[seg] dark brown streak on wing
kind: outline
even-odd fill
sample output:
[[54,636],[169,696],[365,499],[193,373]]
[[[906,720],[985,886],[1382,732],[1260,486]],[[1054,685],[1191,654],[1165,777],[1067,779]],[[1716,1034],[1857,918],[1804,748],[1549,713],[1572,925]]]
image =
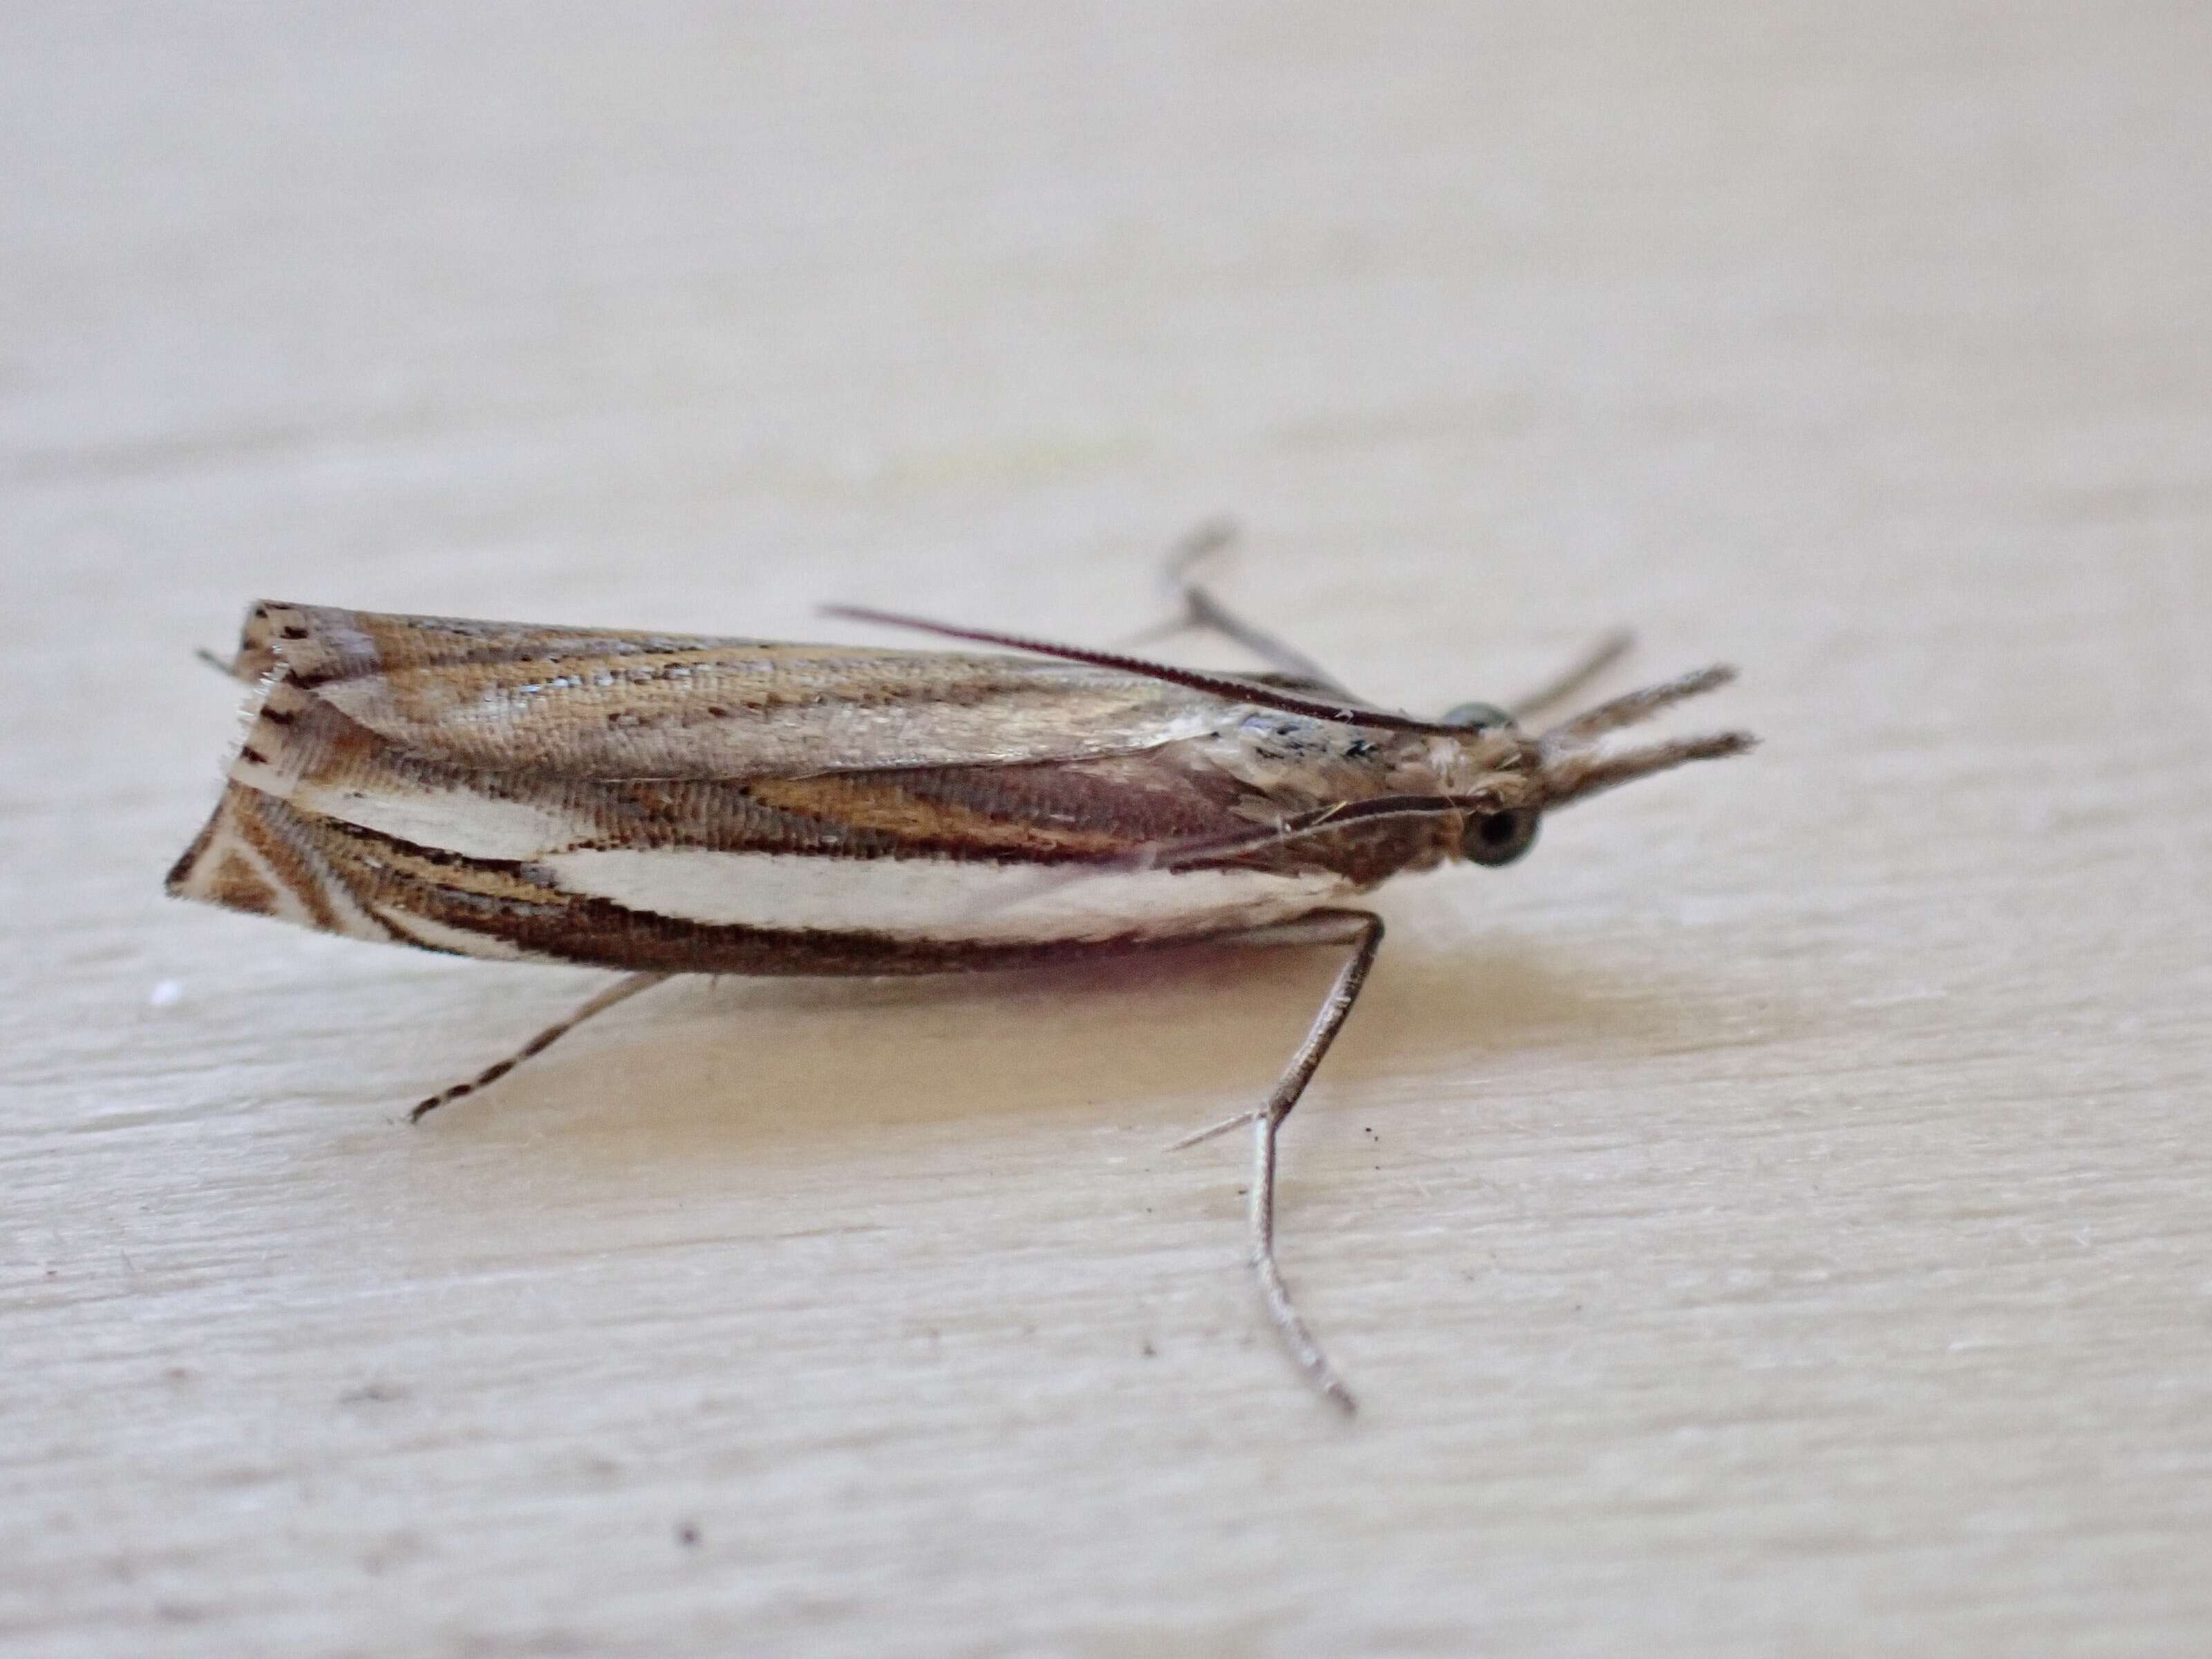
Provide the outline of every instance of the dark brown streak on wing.
[[663,632],[535,625],[450,617],[376,613],[265,599],[249,607],[232,672],[254,679],[280,665],[289,666],[304,686],[395,670],[539,661],[553,665],[578,659],[744,647],[758,641]]
[[1152,841],[1230,831],[1243,822],[1234,809],[1252,796],[1224,775],[1178,766],[1164,752],[1027,764],[854,771],[800,780],[758,781],[744,787],[750,798],[854,838],[870,851],[1006,862],[1089,861],[1110,858]]
[[240,650],[239,672],[263,679],[284,668],[294,683],[411,754],[461,764],[605,779],[793,777],[882,767],[1014,763],[1137,752],[1213,728],[1234,715],[1214,697],[1129,674],[1009,656],[764,642],[411,617],[272,604],[256,606]]
[[453,764],[411,754],[283,677],[273,680],[246,744],[263,757],[234,769],[237,782],[344,823],[376,822],[379,803],[406,803],[417,843],[465,848],[484,807],[522,807],[547,818],[547,838],[529,850],[534,858],[590,848],[678,849],[860,859],[919,858],[1000,864],[1109,864],[1151,847],[1234,840],[1218,861],[1283,872],[1330,869],[1364,883],[1379,879],[1421,849],[1398,825],[1282,848],[1254,835],[1255,821],[1274,823],[1286,808],[1202,759],[1206,744],[1171,744],[1139,754],[1062,762],[849,771],[793,779],[622,781]]
[[306,908],[317,928],[335,933],[346,931],[318,878],[312,859],[290,830],[287,814],[249,811],[240,813],[234,820],[240,836],[264,859],[284,886]]
[[[748,793],[800,813],[814,799],[823,829],[855,856],[939,857],[969,862],[1026,863],[1099,869],[1232,867],[1291,874],[1327,870],[1365,887],[1399,872],[1434,862],[1456,842],[1462,814],[1492,804],[1485,798],[1391,797],[1297,814],[1279,825],[1255,823],[1246,814],[1261,799],[1249,791],[1173,787],[1233,781],[1188,775],[1148,756],[1106,762],[844,775],[802,783],[749,786]],[[754,842],[732,851],[812,851],[815,848]]]
[[1413,832],[1421,840],[1431,839],[1439,829],[1455,841],[1468,817],[1498,811],[1503,803],[1494,793],[1459,796],[1390,795],[1334,805],[1289,817],[1274,825],[1245,825],[1221,836],[1164,842],[1116,859],[1115,867],[1182,869],[1245,860],[1254,854],[1297,843],[1323,846],[1340,836],[1363,838],[1386,822],[1418,828]]

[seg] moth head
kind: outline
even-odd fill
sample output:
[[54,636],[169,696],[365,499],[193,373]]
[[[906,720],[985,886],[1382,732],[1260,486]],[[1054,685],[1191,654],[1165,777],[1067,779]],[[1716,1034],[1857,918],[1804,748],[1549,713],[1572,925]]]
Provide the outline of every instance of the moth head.
[[1734,669],[1715,665],[1607,700],[1550,728],[1533,740],[1538,761],[1534,777],[1535,796],[1546,809],[1556,808],[1626,783],[1696,761],[1722,758],[1747,752],[1757,741],[1747,732],[1731,731],[1668,740],[1625,749],[1606,747],[1606,739],[1617,732],[1644,721],[1679,702],[1717,690],[1735,679]]
[[1467,860],[1487,866],[1498,866],[1510,863],[1522,856],[1535,842],[1540,821],[1540,811],[1534,806],[1521,806],[1475,814],[1467,819],[1461,838],[1461,854]]
[[1734,670],[1715,665],[1601,702],[1533,737],[1523,734],[1506,711],[1484,703],[1466,703],[1447,714],[1444,723],[1481,733],[1486,741],[1504,740],[1508,751],[1481,807],[1467,812],[1461,835],[1460,854],[1471,862],[1494,866],[1514,862],[1534,845],[1543,813],[1629,781],[1695,761],[1745,753],[1756,741],[1747,732],[1726,732],[1623,749],[1606,747],[1606,738],[1686,699],[1718,689],[1734,678]]
[[[1486,792],[1497,804],[1464,815],[1460,833],[1459,855],[1470,862],[1492,867],[1511,863],[1524,854],[1535,841],[1540,816],[1540,805],[1516,798],[1509,800],[1503,789]],[[1455,707],[1443,717],[1443,725],[1462,729],[1480,740],[1469,757],[1477,764],[1524,776],[1541,764],[1540,750],[1522,733],[1509,711],[1487,702],[1472,702]]]

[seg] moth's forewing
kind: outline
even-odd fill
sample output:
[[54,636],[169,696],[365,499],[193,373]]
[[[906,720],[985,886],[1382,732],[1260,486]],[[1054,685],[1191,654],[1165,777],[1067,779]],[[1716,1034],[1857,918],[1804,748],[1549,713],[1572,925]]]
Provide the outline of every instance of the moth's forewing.
[[1220,763],[1241,738],[1235,713],[1217,699],[1102,670],[944,653],[878,653],[456,623],[267,605],[257,609],[244,653],[268,650],[273,662],[215,818],[171,877],[173,892],[331,931],[480,955],[533,957],[620,967],[756,973],[888,972],[984,964],[1054,945],[1121,943],[1230,931],[1297,915],[1379,879],[1423,854],[1427,830],[1406,825],[1227,860],[1220,868],[1082,871],[1160,845],[1231,834],[1316,803],[1279,781],[1263,790]]
[[741,645],[751,642],[685,634],[538,625],[460,618],[398,615],[262,600],[249,607],[242,629],[233,672],[252,680],[285,666],[307,685],[388,671],[586,658],[607,658]]
[[562,629],[377,614],[270,603],[252,608],[236,671],[252,677],[285,668],[301,687],[412,755],[485,769],[553,771],[564,777],[732,779],[901,766],[1017,763],[1140,751],[1212,729],[1223,714],[1219,700],[1123,673],[1022,658]]

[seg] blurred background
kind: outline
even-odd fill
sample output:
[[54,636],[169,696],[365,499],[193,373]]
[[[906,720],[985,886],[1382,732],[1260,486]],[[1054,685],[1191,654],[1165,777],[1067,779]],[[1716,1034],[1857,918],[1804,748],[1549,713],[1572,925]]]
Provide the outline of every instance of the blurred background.
[[[1617,621],[1624,576],[1759,549],[1751,579],[1784,594],[1845,554],[1871,583],[1923,561],[1946,502],[1979,489],[2092,520],[2200,450],[2202,426],[2166,416],[2207,380],[2205,265],[2192,181],[2208,144],[2191,82],[2212,29],[2195,7],[2131,7],[2087,27],[2069,5],[1807,7],[987,7],[477,4],[296,8],[221,3],[189,8],[19,5],[0,20],[9,241],[0,293],[10,319],[0,450],[15,514],[83,580],[154,568],[201,628],[228,627],[240,584],[283,591],[302,560],[340,600],[570,616],[620,561],[623,607],[640,619],[758,617],[831,586],[891,599],[902,561],[966,559],[994,573],[1012,611],[1079,582],[1072,617],[1129,605],[1130,571],[1197,515],[1231,509],[1338,610],[1395,631],[1442,563],[1447,617],[1493,649],[1516,629]],[[1976,575],[2038,556],[1982,539],[1943,553]],[[713,552],[724,580],[702,591],[694,559]]]
[[[0,537],[11,710],[0,726],[1,1201],[0,1403],[18,1500],[0,1515],[0,1632],[70,1651],[2202,1651],[2212,1448],[2203,1103],[2212,921],[2212,8],[2193,3],[943,5],[21,3],[0,12]],[[1245,527],[1224,594],[1381,700],[1431,710],[1528,686],[1613,625],[1640,630],[1639,674],[1726,657],[1747,672],[1713,717],[1766,735],[1760,755],[1565,815],[1525,866],[1393,889],[1384,963],[1291,1139],[1285,1266],[1370,1412],[1349,1434],[1308,1409],[1240,1279],[1237,1161],[1158,1146],[1243,1104],[1301,1029],[1325,965],[1285,963],[967,988],[693,987],[621,1015],[435,1135],[398,1133],[398,1109],[537,1028],[594,981],[363,948],[163,902],[159,879],[210,801],[235,696],[189,653],[227,645],[250,599],[776,637],[858,636],[813,610],[844,599],[1101,642],[1158,619],[1158,561],[1194,522],[1227,512]]]

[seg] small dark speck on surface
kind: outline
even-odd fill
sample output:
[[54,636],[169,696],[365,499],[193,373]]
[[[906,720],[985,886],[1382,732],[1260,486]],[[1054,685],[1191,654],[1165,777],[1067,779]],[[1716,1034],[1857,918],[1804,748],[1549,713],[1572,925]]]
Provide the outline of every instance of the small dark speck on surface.
[[687,1548],[695,1548],[700,1545],[702,1539],[700,1528],[695,1522],[685,1522],[679,1524],[676,1529],[676,1538],[679,1544]]
[[339,1404],[349,1406],[392,1403],[407,1398],[407,1391],[398,1385],[379,1382],[373,1382],[348,1391],[339,1396]]

